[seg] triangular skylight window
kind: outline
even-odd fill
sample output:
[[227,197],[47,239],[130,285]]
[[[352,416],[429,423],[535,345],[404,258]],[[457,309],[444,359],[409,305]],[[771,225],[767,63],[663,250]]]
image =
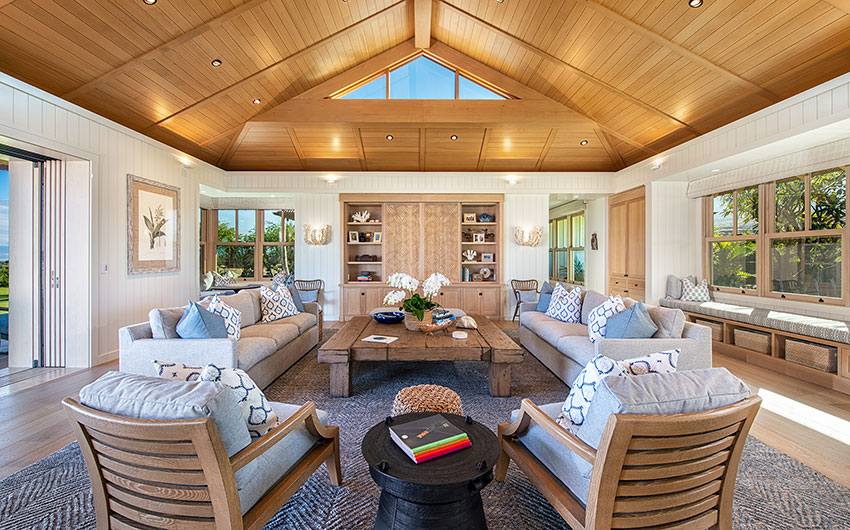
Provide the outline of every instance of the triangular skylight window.
[[474,80],[462,72],[436,61],[425,55],[419,55],[411,60],[378,73],[367,81],[358,83],[330,97],[337,99],[453,99],[501,100],[510,98]]

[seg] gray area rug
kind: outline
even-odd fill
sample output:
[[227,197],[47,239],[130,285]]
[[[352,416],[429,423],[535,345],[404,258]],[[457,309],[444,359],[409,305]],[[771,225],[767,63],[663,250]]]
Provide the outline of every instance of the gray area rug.
[[[497,424],[506,420],[524,396],[539,404],[565,400],[568,388],[531,355],[513,369],[513,398],[492,398],[488,392],[486,363],[364,363],[358,367],[353,379],[354,394],[349,398],[332,398],[327,394],[329,375],[327,366],[317,364],[315,352],[311,352],[265,390],[270,400],[301,404],[310,399],[330,414],[330,422],[341,427],[343,487],[331,487],[324,469],[314,474],[267,525],[267,529],[365,529],[373,527],[379,491],[371,479],[359,445],[367,430],[389,414],[393,397],[402,387],[425,383],[440,384],[454,389],[461,397],[465,413],[495,430]],[[850,529],[850,490],[751,437],[747,442],[737,483],[734,510],[736,529]],[[94,514],[88,477],[78,446],[74,443],[0,482],[0,529],[58,528],[94,529]],[[566,523],[512,463],[506,482],[491,484],[481,492],[490,529],[566,529]],[[518,331],[508,333],[516,340]],[[326,340],[334,330],[325,331]]]

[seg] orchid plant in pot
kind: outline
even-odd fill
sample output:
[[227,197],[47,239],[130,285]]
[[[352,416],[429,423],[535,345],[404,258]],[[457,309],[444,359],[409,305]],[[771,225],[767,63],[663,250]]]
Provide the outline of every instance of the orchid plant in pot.
[[418,331],[422,324],[430,324],[432,320],[432,310],[442,306],[433,300],[443,286],[449,285],[450,281],[442,273],[434,273],[421,283],[422,287],[422,295],[416,292],[420,285],[420,281],[405,273],[395,273],[390,276],[387,282],[388,286],[398,289],[387,294],[383,301],[385,306],[400,306],[405,315],[405,327],[412,331]]

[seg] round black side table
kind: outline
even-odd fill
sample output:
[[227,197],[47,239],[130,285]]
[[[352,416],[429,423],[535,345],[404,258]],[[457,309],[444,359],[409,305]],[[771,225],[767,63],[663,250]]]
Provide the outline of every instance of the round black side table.
[[454,530],[487,529],[480,491],[493,480],[493,469],[501,452],[497,438],[485,425],[455,415],[443,414],[446,419],[469,435],[472,446],[416,465],[392,440],[388,430],[391,425],[398,425],[434,414],[429,412],[402,415],[391,419],[391,423],[383,422],[370,429],[363,439],[362,452],[369,465],[371,477],[382,490],[375,526],[377,530],[449,529]]

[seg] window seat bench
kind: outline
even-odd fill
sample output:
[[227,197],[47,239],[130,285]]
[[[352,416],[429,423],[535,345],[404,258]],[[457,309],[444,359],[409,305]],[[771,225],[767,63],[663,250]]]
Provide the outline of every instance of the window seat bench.
[[[850,394],[850,322],[834,320],[772,310],[711,301],[707,302],[691,302],[662,297],[659,306],[681,309],[689,321],[713,324],[716,334],[712,343],[713,350],[771,370]],[[786,359],[786,344],[790,340],[796,348],[801,343],[835,349],[836,363],[826,370],[809,367]],[[757,334],[765,338],[767,352],[758,351],[737,345],[736,330]]]

